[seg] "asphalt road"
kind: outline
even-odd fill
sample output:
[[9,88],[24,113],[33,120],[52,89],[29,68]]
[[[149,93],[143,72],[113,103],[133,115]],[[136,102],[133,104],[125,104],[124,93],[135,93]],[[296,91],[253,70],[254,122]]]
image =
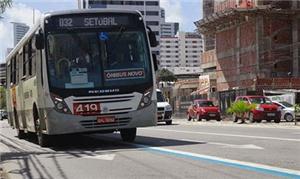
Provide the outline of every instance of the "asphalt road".
[[11,179],[26,178],[66,179],[113,178],[196,178],[239,178],[243,179],[264,178],[300,178],[300,126],[296,127],[284,124],[270,124],[240,125],[229,122],[186,122],[182,120],[176,120],[174,125],[168,126],[164,125],[148,128],[138,129],[138,135],[134,144],[122,142],[118,133],[103,135],[99,134],[66,136],[57,138],[57,145],[52,148],[40,148],[33,138],[22,140],[17,139],[16,132],[8,127],[6,121],[0,121],[0,138],[1,166]]

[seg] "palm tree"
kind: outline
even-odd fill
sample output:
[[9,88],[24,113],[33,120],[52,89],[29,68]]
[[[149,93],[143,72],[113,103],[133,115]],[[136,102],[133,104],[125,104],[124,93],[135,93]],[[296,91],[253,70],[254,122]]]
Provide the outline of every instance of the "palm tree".
[[12,0],[0,0],[0,14],[2,14],[5,10],[7,7],[11,7],[12,3]]

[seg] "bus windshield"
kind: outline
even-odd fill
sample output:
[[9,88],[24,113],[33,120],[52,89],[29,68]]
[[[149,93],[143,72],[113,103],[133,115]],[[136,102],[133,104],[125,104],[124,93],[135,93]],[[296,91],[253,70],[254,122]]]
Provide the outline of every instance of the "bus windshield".
[[82,30],[79,32],[73,31],[66,33],[49,33],[47,37],[48,49],[48,70],[50,86],[54,88],[65,89],[70,89],[110,87],[141,84],[151,81],[151,70],[149,52],[144,31],[118,29],[114,31],[108,31],[106,28],[106,31],[82,32]]

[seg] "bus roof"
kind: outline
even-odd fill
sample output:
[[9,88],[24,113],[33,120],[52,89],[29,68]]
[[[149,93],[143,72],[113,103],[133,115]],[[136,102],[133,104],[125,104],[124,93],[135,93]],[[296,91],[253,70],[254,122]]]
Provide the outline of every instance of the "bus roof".
[[102,13],[123,13],[140,15],[142,18],[142,14],[139,11],[135,10],[130,10],[110,9],[101,9],[96,8],[94,9],[81,9],[67,10],[59,11],[47,12],[42,15],[37,21],[37,22],[24,36],[20,41],[6,57],[5,60],[7,64],[8,60],[12,58],[14,54],[15,54],[22,49],[19,48],[22,47],[26,42],[29,37],[35,33],[42,24],[40,23],[44,21],[44,19],[49,17],[63,15],[80,14],[85,13],[83,14]]
[[108,9],[95,8],[91,9],[79,9],[69,10],[57,11],[49,12],[45,13],[45,17],[61,15],[75,14],[90,13],[124,13],[133,14],[142,15],[139,11],[135,10],[130,10],[112,9]]

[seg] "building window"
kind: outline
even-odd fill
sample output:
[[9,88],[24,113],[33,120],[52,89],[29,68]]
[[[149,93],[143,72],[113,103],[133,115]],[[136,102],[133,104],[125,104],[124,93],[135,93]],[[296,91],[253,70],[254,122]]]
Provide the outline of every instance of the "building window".
[[159,12],[157,11],[146,11],[146,15],[149,16],[158,16],[159,14]]
[[159,24],[159,22],[157,21],[146,21],[146,25],[151,26],[158,26]]
[[147,1],[146,4],[148,6],[158,6],[159,4],[159,2],[157,1]]
[[124,1],[125,6],[126,5],[130,5],[143,6],[144,5],[144,1]]

